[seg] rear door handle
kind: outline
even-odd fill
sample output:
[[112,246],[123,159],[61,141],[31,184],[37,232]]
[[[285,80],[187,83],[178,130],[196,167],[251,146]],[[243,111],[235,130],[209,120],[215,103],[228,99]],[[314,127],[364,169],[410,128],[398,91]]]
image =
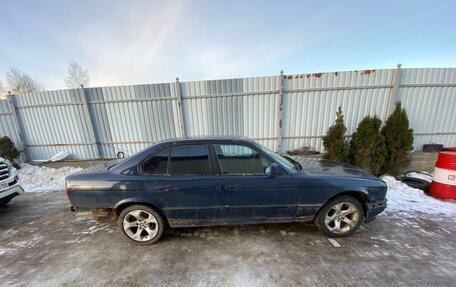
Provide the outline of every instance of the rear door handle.
[[158,185],[153,189],[158,190],[169,190],[171,189],[171,185]]
[[232,184],[228,185],[224,185],[224,189],[227,190],[237,190],[239,189],[239,185],[235,184]]

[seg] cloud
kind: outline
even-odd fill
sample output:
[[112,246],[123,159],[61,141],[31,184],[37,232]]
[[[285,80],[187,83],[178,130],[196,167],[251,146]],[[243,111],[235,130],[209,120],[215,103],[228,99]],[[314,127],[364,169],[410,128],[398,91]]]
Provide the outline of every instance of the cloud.
[[[245,76],[257,72],[263,68],[300,49],[303,45],[301,37],[294,37],[302,32],[303,27],[298,25],[283,28],[271,23],[251,23],[252,19],[244,16],[234,17],[227,23],[207,21],[214,13],[210,11],[200,11],[203,6],[185,1],[175,1],[143,6],[133,5],[115,7],[103,17],[88,17],[74,34],[62,36],[63,41],[72,43],[75,56],[67,60],[77,60],[84,66],[88,66],[91,79],[91,86],[97,86],[174,81],[177,75],[183,80],[207,79]],[[310,45],[319,38],[321,34],[308,32],[308,36],[304,45]],[[314,20],[318,15],[306,19],[307,24]],[[223,21],[227,20],[227,15],[221,15]]]
[[84,30],[79,37],[83,38],[79,48],[90,64],[89,68],[93,85],[102,85],[144,81],[148,78],[156,78],[149,72],[158,72],[156,65],[161,57],[167,53],[168,46],[173,44],[173,37],[186,6],[186,2],[166,3],[164,5],[138,9],[140,7],[129,7],[118,14],[114,12],[114,16],[121,16],[113,26],[105,21],[86,24]]
[[0,47],[0,72],[7,70],[10,66],[19,68],[52,89],[63,88],[68,63],[74,60],[89,69],[92,86],[120,85],[142,83],[171,82],[177,76],[183,81],[278,74],[281,68],[287,73],[376,67],[381,63],[422,63],[432,66],[455,63],[451,56],[456,42],[444,32],[455,25],[451,14],[453,3],[438,5],[412,2],[396,3],[338,2],[318,3],[298,1],[277,2],[249,1],[53,1],[44,0],[39,2],[19,1],[0,3],[0,9],[13,20],[0,26],[0,39],[6,39]]

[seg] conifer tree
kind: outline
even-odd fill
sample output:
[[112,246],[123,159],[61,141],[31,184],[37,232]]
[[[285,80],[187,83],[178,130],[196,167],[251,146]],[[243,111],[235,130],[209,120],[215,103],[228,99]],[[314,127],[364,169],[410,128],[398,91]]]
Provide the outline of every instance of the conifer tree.
[[382,121],[376,116],[372,117],[366,116],[359,124],[356,131],[353,135],[350,144],[350,158],[351,164],[370,171],[378,176],[385,161],[386,151],[384,139],[380,131]]
[[348,162],[348,157],[349,151],[348,144],[345,140],[346,127],[344,123],[344,118],[341,107],[339,107],[336,113],[336,119],[334,125],[330,126],[326,134],[323,138],[323,143],[326,153],[324,154],[324,158],[329,160],[333,160],[343,162]]
[[387,120],[385,125],[382,129],[382,134],[385,140],[385,145],[387,153],[385,163],[382,169],[382,173],[388,173],[392,175],[396,175],[410,163],[410,157],[409,153],[413,148],[413,129],[409,128],[409,123],[406,111],[401,108],[400,102],[398,102],[394,111]]

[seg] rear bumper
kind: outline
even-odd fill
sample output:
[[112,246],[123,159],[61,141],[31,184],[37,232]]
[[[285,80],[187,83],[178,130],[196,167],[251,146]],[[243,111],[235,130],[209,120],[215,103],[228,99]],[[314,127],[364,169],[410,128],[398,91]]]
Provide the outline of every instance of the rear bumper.
[[366,214],[365,221],[367,222],[372,220],[375,219],[375,216],[382,212],[386,209],[387,205],[387,199],[385,198],[386,199],[375,201],[371,201],[366,203]]

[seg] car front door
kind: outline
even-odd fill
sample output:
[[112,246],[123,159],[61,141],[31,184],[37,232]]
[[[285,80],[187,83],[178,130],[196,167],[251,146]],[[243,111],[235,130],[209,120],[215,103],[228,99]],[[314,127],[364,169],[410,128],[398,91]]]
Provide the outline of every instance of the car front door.
[[241,144],[223,143],[212,144],[218,176],[220,184],[220,192],[222,204],[227,208],[227,212],[228,222],[233,223],[266,222],[276,222],[291,221],[296,214],[297,206],[297,190],[291,175],[284,173],[283,175],[271,176],[265,173],[273,161],[261,153],[254,147]]
[[202,225],[216,223],[221,219],[221,207],[218,192],[218,181],[216,175],[212,172],[214,168],[212,163],[209,161],[208,144],[176,144],[161,151],[146,160],[142,165],[145,181],[146,192],[155,194],[161,201],[162,208],[166,212],[172,226],[181,226]]

